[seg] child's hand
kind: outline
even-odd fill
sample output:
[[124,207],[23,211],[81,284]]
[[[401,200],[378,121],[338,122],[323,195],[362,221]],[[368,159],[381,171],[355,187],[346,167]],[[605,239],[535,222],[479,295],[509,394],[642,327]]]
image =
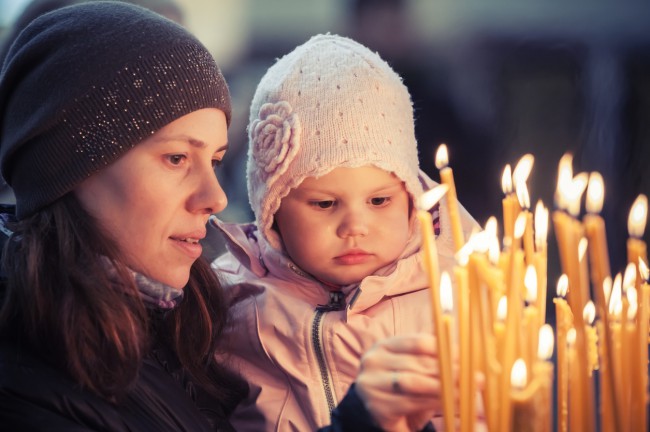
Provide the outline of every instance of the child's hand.
[[420,431],[432,417],[434,413],[442,411],[440,392],[441,386],[437,359],[435,338],[427,333],[407,336],[397,336],[380,341],[369,350],[361,359],[360,371],[356,381],[357,392],[379,426],[388,431]]

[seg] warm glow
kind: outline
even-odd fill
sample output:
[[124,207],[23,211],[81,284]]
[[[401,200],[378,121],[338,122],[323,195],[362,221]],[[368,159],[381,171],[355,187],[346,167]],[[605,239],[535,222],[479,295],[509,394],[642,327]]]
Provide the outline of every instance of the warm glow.
[[485,225],[485,229],[484,231],[491,237],[497,237],[498,235],[498,224],[497,220],[495,216],[490,216],[487,221]]
[[502,176],[501,184],[502,186],[502,190],[505,195],[511,194],[513,192],[511,168],[509,164],[507,164],[504,169]]
[[566,341],[568,346],[570,347],[574,345],[576,341],[576,331],[573,327],[569,329],[566,334]]
[[578,247],[578,254],[579,260],[581,263],[584,259],[586,255],[586,253],[588,249],[588,241],[586,237],[582,237],[579,242]]
[[418,209],[427,211],[440,201],[447,191],[449,186],[441,184],[423,193],[417,201],[416,205]]
[[511,384],[513,388],[522,390],[526,387],[528,379],[527,374],[527,369],[525,361],[519,357],[514,363],[511,372]]
[[532,265],[528,265],[525,273],[524,280],[524,285],[526,289],[526,296],[525,300],[530,304],[536,303],[537,299],[537,293],[538,289],[537,284],[537,276],[535,267]]
[[642,278],[647,282],[650,277],[650,270],[645,262],[642,258],[639,258],[639,272]]
[[588,213],[597,214],[601,212],[603,206],[604,196],[604,182],[601,174],[597,172],[592,172],[589,177],[586,201],[586,209]]
[[555,202],[557,207],[561,209],[566,209],[568,205],[568,199],[567,195],[570,189],[573,176],[572,159],[572,155],[568,154],[564,154],[559,162],[558,171],[558,178],[555,195]]
[[593,302],[594,301],[589,300],[583,309],[583,320],[585,324],[590,325],[594,323],[596,312],[595,306]]
[[605,299],[605,301],[608,305],[611,294],[613,282],[610,276],[607,276],[603,281],[603,291]]
[[635,286],[636,282],[636,266],[632,263],[628,263],[626,267],[624,272],[622,285],[623,287],[623,292],[626,292],[630,287]]
[[443,313],[453,313],[453,300],[452,285],[450,276],[447,271],[443,271],[441,274],[440,288],[441,306]]
[[547,237],[549,221],[549,213],[548,209],[544,206],[541,200],[538,200],[535,209],[534,221],[535,233],[535,244],[537,251],[541,251],[545,250],[546,245],[547,241]]
[[499,300],[497,308],[497,320],[500,322],[505,322],[507,315],[508,303],[508,299],[506,295],[503,295]]
[[500,249],[499,242],[497,237],[493,237],[489,239],[488,254],[488,259],[493,265],[497,265],[499,263],[500,255]]
[[512,176],[515,185],[518,183],[525,183],[529,176],[533,166],[534,162],[534,156],[531,154],[526,154],[520,158],[513,171]]
[[469,257],[474,250],[474,245],[472,241],[472,237],[471,235],[469,241],[464,244],[455,254],[455,258],[459,265],[463,266],[467,265],[469,261]]
[[584,173],[580,173],[573,178],[569,190],[567,204],[567,209],[570,214],[575,217],[579,216],[580,212],[580,208],[581,198],[586,188],[588,181],[588,177],[587,173],[582,172]]
[[520,206],[524,209],[530,209],[530,198],[527,186],[525,181],[515,181],[515,190]]
[[519,213],[515,222],[514,233],[514,237],[518,239],[522,237],[524,233],[526,226],[526,215],[522,212],[523,213]]
[[449,160],[448,156],[448,152],[446,144],[441,144],[438,148],[438,149],[435,156],[435,164],[437,168],[438,169],[442,169],[448,166],[448,162]]
[[644,194],[640,194],[634,202],[629,213],[628,224],[628,233],[630,237],[641,238],[644,233],[647,220],[648,206],[648,202],[647,198]]
[[554,345],[554,334],[553,329],[550,324],[545,324],[540,327],[539,332],[538,352],[537,355],[539,359],[543,361],[547,361],[551,359],[553,353]]
[[569,280],[568,282],[568,277],[566,274],[562,274],[558,279],[556,293],[558,297],[565,298],[567,294],[568,290]]
[[609,314],[615,318],[620,318],[622,311],[622,277],[620,273],[615,276],[612,288],[611,293],[609,297],[609,304],[608,306]]
[[468,242],[472,244],[472,247],[475,252],[482,253],[487,253],[489,246],[489,241],[488,234],[484,231],[478,231],[472,233]]
[[627,289],[626,296],[628,301],[628,305],[627,318],[630,322],[635,320],[638,308],[638,294],[635,286],[631,286]]

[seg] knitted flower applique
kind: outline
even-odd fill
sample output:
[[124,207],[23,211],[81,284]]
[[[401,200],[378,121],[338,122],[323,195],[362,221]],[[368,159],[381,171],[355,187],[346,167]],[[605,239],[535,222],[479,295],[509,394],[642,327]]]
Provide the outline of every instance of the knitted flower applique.
[[285,172],[296,155],[300,146],[301,124],[298,116],[287,101],[280,101],[276,103],[266,103],[261,106],[258,118],[252,122],[250,129],[250,139],[253,146],[253,156],[258,167],[263,168],[259,173],[262,181],[269,187]]

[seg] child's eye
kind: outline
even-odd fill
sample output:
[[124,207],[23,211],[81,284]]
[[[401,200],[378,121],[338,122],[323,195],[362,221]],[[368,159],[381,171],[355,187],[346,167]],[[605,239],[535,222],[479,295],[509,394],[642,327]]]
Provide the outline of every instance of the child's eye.
[[221,159],[213,159],[212,161],[212,165],[213,169],[217,169],[215,168],[222,166],[223,160]]
[[335,203],[335,201],[331,200],[326,200],[324,201],[311,201],[310,204],[312,206],[317,207],[321,209],[328,209],[332,207]]
[[390,202],[390,198],[388,197],[374,197],[376,198],[371,198],[370,201],[373,206],[381,206],[386,205]]

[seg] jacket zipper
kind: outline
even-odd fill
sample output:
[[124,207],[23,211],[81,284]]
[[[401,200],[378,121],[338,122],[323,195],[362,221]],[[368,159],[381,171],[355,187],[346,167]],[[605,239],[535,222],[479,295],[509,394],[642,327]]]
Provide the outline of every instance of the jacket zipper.
[[318,364],[325,396],[329,411],[330,417],[336,405],[336,396],[332,384],[332,379],[325,360],[322,336],[323,319],[325,311],[321,310],[317,310],[312,325],[312,344]]

